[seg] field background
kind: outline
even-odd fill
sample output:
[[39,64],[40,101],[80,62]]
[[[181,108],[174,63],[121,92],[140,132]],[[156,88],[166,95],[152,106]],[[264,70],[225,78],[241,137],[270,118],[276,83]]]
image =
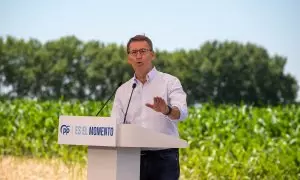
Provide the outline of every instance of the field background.
[[[200,179],[300,179],[300,173],[300,105],[294,105],[263,107],[255,107],[243,105],[215,105],[207,103],[199,107],[189,107],[189,117],[179,125],[181,137],[189,142],[189,148],[180,150],[181,172],[181,179],[195,180]],[[103,103],[92,101],[57,101],[8,100],[0,102],[0,179],[86,179],[86,147],[77,147],[57,144],[57,135],[58,117],[63,114],[74,115],[95,115]],[[99,116],[108,116],[111,107],[110,103]]]

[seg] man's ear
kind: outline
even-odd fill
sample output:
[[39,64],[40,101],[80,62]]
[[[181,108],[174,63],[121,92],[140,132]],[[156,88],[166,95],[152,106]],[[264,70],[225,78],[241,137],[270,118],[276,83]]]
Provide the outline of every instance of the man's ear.
[[151,51],[152,56],[152,60],[155,60],[156,58],[156,53],[155,55],[154,51]]
[[127,58],[127,63],[131,65],[131,62],[129,58]]

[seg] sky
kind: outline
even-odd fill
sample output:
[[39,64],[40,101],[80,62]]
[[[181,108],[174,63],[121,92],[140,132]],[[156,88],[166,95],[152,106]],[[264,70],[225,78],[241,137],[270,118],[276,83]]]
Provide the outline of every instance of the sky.
[[42,42],[58,39],[63,36],[74,35],[82,41],[97,40],[106,43],[116,43],[125,45],[129,38],[137,34],[145,34],[153,40],[154,47],[163,50],[171,51],[183,48],[188,50],[198,48],[205,42],[211,40],[217,40],[222,41],[227,40],[238,41],[242,43],[251,42],[263,47],[268,51],[271,56],[277,54],[287,58],[287,63],[285,67],[285,72],[291,74],[300,82],[300,46],[298,45],[300,41],[300,0],[267,0],[263,1],[257,0],[212,0],[208,1],[198,0],[173,1],[169,0],[158,0],[146,1],[128,0],[124,1],[108,0],[103,1],[99,0],[92,1],[86,0],[83,1],[73,0],[0,0],[0,36],[5,37],[8,35],[27,40],[30,38],[35,38]]

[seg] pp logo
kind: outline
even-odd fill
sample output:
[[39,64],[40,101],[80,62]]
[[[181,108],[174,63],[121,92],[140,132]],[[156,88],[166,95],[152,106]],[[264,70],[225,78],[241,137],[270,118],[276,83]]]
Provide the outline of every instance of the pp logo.
[[70,131],[70,126],[66,125],[62,125],[60,128],[60,132],[64,135],[67,135]]

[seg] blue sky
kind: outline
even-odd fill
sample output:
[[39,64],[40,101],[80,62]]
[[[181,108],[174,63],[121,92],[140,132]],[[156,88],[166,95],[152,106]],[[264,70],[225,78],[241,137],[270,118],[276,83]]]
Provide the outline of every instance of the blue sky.
[[143,33],[152,38],[155,48],[167,50],[198,48],[203,43],[208,40],[234,40],[242,42],[250,42],[255,43],[266,48],[271,55],[277,54],[287,57],[288,60],[285,71],[295,76],[300,84],[300,50],[299,46],[300,38],[300,0],[269,0],[265,1],[255,0],[218,0],[205,1],[199,0],[174,1],[166,0],[139,1],[135,0],[120,1],[110,0],[101,1],[53,0],[44,1],[38,0],[2,0],[0,3],[0,36],[12,35],[18,38],[35,38],[43,42],[59,38],[66,35],[74,35],[80,39],[85,41],[90,40],[97,40],[108,43],[113,42],[121,44],[125,44],[130,36]]

